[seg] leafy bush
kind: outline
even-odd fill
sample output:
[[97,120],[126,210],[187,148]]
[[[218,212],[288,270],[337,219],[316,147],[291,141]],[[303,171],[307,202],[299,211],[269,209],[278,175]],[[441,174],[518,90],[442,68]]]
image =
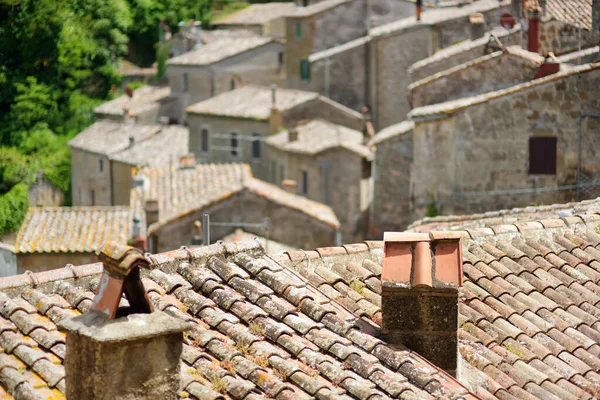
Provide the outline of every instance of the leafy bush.
[[4,195],[0,195],[0,235],[6,234],[15,231],[19,229],[26,215],[29,206],[28,191],[28,186],[24,183],[19,183]]

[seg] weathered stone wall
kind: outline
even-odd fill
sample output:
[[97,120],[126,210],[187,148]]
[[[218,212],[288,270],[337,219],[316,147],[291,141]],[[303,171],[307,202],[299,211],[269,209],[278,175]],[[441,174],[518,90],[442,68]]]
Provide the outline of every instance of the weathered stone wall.
[[417,26],[410,30],[404,31],[398,35],[374,38],[372,49],[372,59],[375,64],[372,68],[375,75],[371,77],[374,81],[371,87],[375,90],[371,97],[374,101],[373,117],[378,130],[406,119],[406,115],[410,110],[407,98],[408,91],[407,87],[411,82],[407,70],[410,65],[417,61],[430,55],[431,28],[427,26]]
[[[116,161],[112,161],[113,190],[114,192],[113,197],[114,205],[130,205],[130,193],[133,186],[133,169],[131,165]],[[174,160],[176,166],[178,161],[179,160]]]
[[530,61],[504,53],[498,52],[481,58],[461,68],[446,73],[442,72],[443,76],[429,78],[415,83],[418,86],[410,86],[413,108],[433,104],[493,91],[516,85],[533,79],[538,69],[537,65]]
[[310,90],[320,93],[343,105],[358,111],[366,104],[367,76],[368,41],[363,37],[338,48],[335,52],[329,51],[318,54],[318,58],[310,59],[311,78],[310,83]]
[[[361,207],[361,196],[362,158],[356,154],[343,149],[332,149],[313,156],[283,151],[267,144],[267,153],[268,163],[271,170],[269,181],[279,185],[283,179],[291,179],[297,181],[296,194],[302,195],[302,171],[306,171],[308,175],[308,193],[306,197],[331,206],[338,218],[342,227],[342,241],[360,240],[359,218],[366,207]],[[285,175],[281,178],[281,170],[282,166]]]
[[17,258],[14,252],[14,245],[5,244],[0,242],[0,277],[10,276],[17,274]]
[[[101,206],[106,206],[111,205],[110,190],[110,174],[109,161],[107,157],[82,150],[71,148],[72,200],[73,206],[88,206],[92,205]],[[103,168],[101,172],[99,159],[103,159],[102,166]]]
[[68,264],[81,265],[98,262],[98,259],[95,253],[19,253],[17,256],[17,269],[16,274],[22,274],[28,270],[34,272],[40,272],[64,267]]
[[[583,48],[593,45],[597,45],[597,42],[594,42],[592,33],[584,29],[579,33],[577,28],[560,22],[555,20],[544,22],[540,24],[540,44],[539,53],[545,56],[550,52],[559,55],[578,50],[580,45]],[[579,34],[581,34],[581,44],[579,40]]]
[[[416,122],[414,134],[414,156],[411,174],[411,188],[415,209],[414,219],[424,217],[429,195],[433,194],[440,203],[444,214],[462,214],[539,204],[560,203],[573,200],[574,191],[550,191],[519,194],[499,194],[459,195],[465,192],[485,192],[502,190],[548,188],[575,184],[578,161],[577,118],[582,113],[600,109],[600,93],[594,89],[600,86],[600,70],[597,69],[555,81],[456,112],[452,117],[428,122]],[[557,175],[529,175],[529,138],[533,136],[557,136]],[[595,134],[600,126],[597,120],[589,119],[583,123],[582,138],[582,169],[586,174],[600,174],[600,142]]]
[[[370,23],[371,27],[385,24],[404,18],[410,17],[416,15],[416,7],[414,3],[415,2],[399,0],[369,0],[368,3],[370,7],[370,13],[371,19]],[[424,7],[425,11],[428,8]]]
[[[264,161],[264,154],[258,159],[252,158],[252,133],[259,133],[263,139],[269,135],[269,122],[244,119],[188,114],[190,131],[189,142],[189,152],[195,154],[198,162],[207,163],[242,162],[251,164],[253,175],[259,178],[266,180],[268,176],[268,166]],[[229,137],[217,137],[223,135],[228,135],[234,132],[239,133],[239,146],[240,150],[237,156],[231,155],[231,141]],[[209,132],[209,152],[204,154],[201,150],[201,130],[206,128]],[[261,153],[264,153],[264,145],[261,141]]]
[[314,32],[312,52],[320,51],[358,38],[366,34],[366,28],[365,7],[364,0],[354,0],[332,8],[324,12],[314,15],[312,19],[314,26]]
[[[299,212],[280,206],[254,194],[244,191],[242,195],[238,194],[217,204],[188,215],[163,227],[157,232],[158,242],[157,251],[161,252],[179,248],[183,244],[190,245],[192,237],[197,233],[194,222],[202,219],[202,214],[209,213],[212,222],[233,222],[262,223],[265,217],[270,218],[269,231],[254,227],[242,227],[245,231],[269,238],[276,241],[299,248],[313,248],[325,246],[331,246],[335,244],[335,233],[334,229]],[[234,231],[237,227],[227,227],[211,226],[211,242]]]
[[29,207],[46,206],[63,206],[65,198],[63,191],[44,178],[42,174],[37,176],[35,182],[29,186],[28,192],[29,198]]
[[413,146],[413,130],[394,136],[376,145],[375,161],[374,194],[374,219],[373,224],[375,229],[376,237],[381,238],[385,231],[397,231],[404,230],[410,221],[409,208],[410,180]]

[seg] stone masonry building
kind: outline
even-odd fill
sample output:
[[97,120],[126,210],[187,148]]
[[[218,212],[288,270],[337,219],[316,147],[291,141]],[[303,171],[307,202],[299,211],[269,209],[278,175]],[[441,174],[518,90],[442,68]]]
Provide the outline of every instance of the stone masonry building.
[[250,36],[226,38],[215,40],[199,48],[168,60],[167,75],[172,95],[177,98],[177,107],[174,118],[181,123],[186,120],[185,108],[189,106],[240,86],[243,82],[262,85],[281,84],[285,81],[284,54],[284,48],[282,44],[269,37]]
[[187,108],[190,133],[189,152],[195,154],[199,162],[243,162],[251,164],[254,175],[263,180],[272,181],[272,172],[268,163],[264,161],[263,139],[303,120],[318,118],[356,130],[362,130],[364,125],[363,117],[358,113],[315,93],[296,90],[247,85],[232,91],[226,92],[205,101],[193,105]]
[[276,184],[286,183],[292,185],[289,189],[297,194],[331,206],[339,219],[342,229],[342,240],[351,241],[362,237],[367,230],[368,209],[372,196],[371,166],[369,160],[372,154],[369,148],[365,145],[363,133],[359,131],[318,119],[303,121],[296,125],[266,138],[266,163],[271,172],[270,181]]
[[280,40],[285,39],[286,35],[285,22],[285,15],[293,12],[297,6],[294,2],[270,2],[268,3],[250,4],[249,6],[237,12],[222,17],[218,17],[211,22],[211,25],[218,29],[239,30],[248,30],[260,36],[269,36]]
[[72,200],[74,206],[96,206],[129,205],[134,173],[135,169],[141,166],[159,166],[178,165],[180,157],[188,153],[188,129],[182,126],[155,124],[137,124],[100,120],[90,126],[69,142],[71,149],[71,170]]

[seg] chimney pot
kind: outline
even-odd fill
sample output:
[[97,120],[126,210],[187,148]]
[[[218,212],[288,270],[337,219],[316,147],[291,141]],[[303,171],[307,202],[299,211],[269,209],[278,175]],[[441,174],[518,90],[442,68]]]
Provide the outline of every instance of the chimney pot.
[[422,0],[416,0],[415,4],[416,6],[416,20],[419,21],[421,20],[422,8]]
[[[67,398],[84,400],[134,399],[150,400],[156,398],[173,400],[177,398],[180,384],[180,358],[182,350],[183,332],[189,328],[189,324],[162,312],[152,312],[152,307],[140,278],[139,268],[149,268],[150,262],[139,250],[109,241],[98,255],[105,268],[90,312],[61,322],[58,327],[67,331],[65,362]],[[123,311],[119,306],[123,292],[130,304],[129,314],[115,319]]]
[[384,255],[382,275],[382,333],[389,345],[400,345],[408,347],[451,374],[455,374],[457,366],[458,342],[457,334],[458,326],[458,290],[462,283],[462,257],[460,245],[460,234],[443,232],[421,233],[403,233],[385,232],[384,237]]
[[271,108],[271,110],[269,122],[269,131],[270,135],[276,134],[277,133],[282,129],[283,121],[283,116],[281,110],[280,110],[275,106]]
[[484,15],[481,13],[474,13],[469,16],[470,26],[471,40],[476,40],[483,37],[485,34],[485,28],[486,28]]
[[281,187],[286,191],[290,193],[296,193],[297,183],[295,180],[288,179],[284,179],[281,183]]
[[195,160],[195,156],[193,153],[189,153],[184,155],[180,156],[179,163],[180,168],[183,169],[187,169],[194,168],[196,164]]
[[159,209],[157,200],[147,200],[144,205],[146,224],[147,228],[148,227],[155,223],[159,221]]

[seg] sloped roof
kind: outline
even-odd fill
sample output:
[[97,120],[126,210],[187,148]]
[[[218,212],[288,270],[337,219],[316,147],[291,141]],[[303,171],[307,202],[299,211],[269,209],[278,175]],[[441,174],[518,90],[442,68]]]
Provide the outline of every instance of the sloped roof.
[[200,66],[209,65],[247,51],[272,43],[278,43],[271,38],[259,36],[251,36],[247,37],[231,37],[223,38],[212,41],[197,49],[172,58],[167,61],[167,65],[177,65]]
[[371,153],[367,147],[363,145],[363,133],[355,130],[323,120],[311,120],[297,126],[298,138],[290,143],[289,138],[289,132],[285,130],[270,136],[266,140],[267,143],[284,151],[303,154],[312,155],[317,154],[329,149],[336,148],[345,148],[363,157],[368,157]]
[[243,25],[262,24],[270,21],[274,19],[282,17],[292,12],[297,7],[295,2],[273,2],[271,3],[253,4],[241,10],[223,17],[219,17],[211,22],[214,25]]
[[293,250],[297,250],[297,248],[278,242],[266,237],[247,232],[241,229],[236,229],[234,232],[221,238],[224,243],[234,243],[239,242],[258,241],[268,254],[279,254],[288,251]]
[[390,126],[383,129],[376,134],[370,142],[375,145],[393,137],[407,133],[413,130],[414,126],[414,122],[410,120],[406,120],[399,123]]
[[131,190],[131,202],[135,215],[139,216],[143,215],[143,208],[145,200],[158,200],[160,222],[150,227],[150,232],[167,223],[213,204],[231,197],[243,190],[247,190],[272,202],[297,211],[337,229],[341,226],[331,207],[315,201],[288,192],[276,186],[260,180],[253,177],[250,168],[247,164],[230,164],[199,164],[192,168],[179,168],[175,167],[143,169],[137,173],[147,178],[147,186]]
[[79,134],[68,143],[71,147],[107,156],[108,158],[117,160],[131,165],[162,166],[168,165],[173,162],[178,163],[178,157],[188,152],[189,128],[177,125],[138,124],[99,120]]
[[474,228],[481,228],[507,224],[518,222],[526,222],[547,219],[557,218],[563,215],[584,215],[600,213],[600,198],[596,199],[586,200],[579,202],[572,202],[568,203],[526,207],[500,210],[483,213],[460,215],[451,215],[432,217],[427,217],[414,222],[408,226],[408,231],[422,232],[426,233],[435,230],[462,230]]
[[[592,29],[592,0],[547,0],[545,12],[546,16],[568,24],[590,30]],[[539,0],[525,0],[523,5],[526,10],[531,11],[540,9]]]
[[102,246],[107,240],[111,240],[126,244],[130,236],[130,230],[133,218],[128,206],[100,207],[43,207],[29,208],[27,215],[18,233],[14,247],[15,253],[52,253],[75,252],[94,252]]
[[[600,276],[600,213],[573,217],[548,219],[537,222],[524,222],[464,231],[462,245],[465,282],[460,292],[459,319],[459,349],[463,362],[460,378],[474,394],[486,399],[592,399],[600,393]],[[290,251],[287,265],[297,271],[322,292],[334,297],[356,315],[367,318],[381,325],[381,265],[370,261],[358,262],[345,257],[338,247],[305,254]]]
[[[152,255],[153,270],[142,272],[144,286],[155,308],[192,324],[193,328],[185,335],[181,360],[181,398],[216,399],[256,399],[265,398],[288,399],[413,399],[458,398],[474,400],[465,388],[444,372],[436,368],[417,354],[405,349],[394,350],[372,335],[373,328],[368,320],[358,318],[341,305],[306,282],[303,277],[279,264],[276,257],[268,256],[253,241],[242,244],[215,245]],[[65,336],[56,326],[60,321],[89,311],[94,294],[99,284],[102,265],[98,263],[0,279],[0,387],[3,395],[21,398],[65,398],[65,371],[63,365],[66,347]],[[374,264],[380,263],[381,249],[362,245],[360,257],[367,258]],[[217,378],[224,384],[223,393],[217,393],[212,382]]]
[[[234,90],[225,92],[211,98],[188,107],[185,112],[197,114],[232,117],[238,118],[262,120],[267,120],[270,116],[272,104],[272,88],[252,85],[248,85]],[[276,88],[276,104],[280,111],[288,110],[306,102],[319,98],[319,93],[288,89]]]
[[174,98],[170,97],[170,86],[161,86],[147,85],[135,90],[132,98],[126,95],[121,96],[115,99],[102,104],[94,109],[94,113],[115,116],[122,116],[124,112],[124,107],[126,107],[135,114],[140,114],[149,108],[156,107],[159,103],[173,100]]

